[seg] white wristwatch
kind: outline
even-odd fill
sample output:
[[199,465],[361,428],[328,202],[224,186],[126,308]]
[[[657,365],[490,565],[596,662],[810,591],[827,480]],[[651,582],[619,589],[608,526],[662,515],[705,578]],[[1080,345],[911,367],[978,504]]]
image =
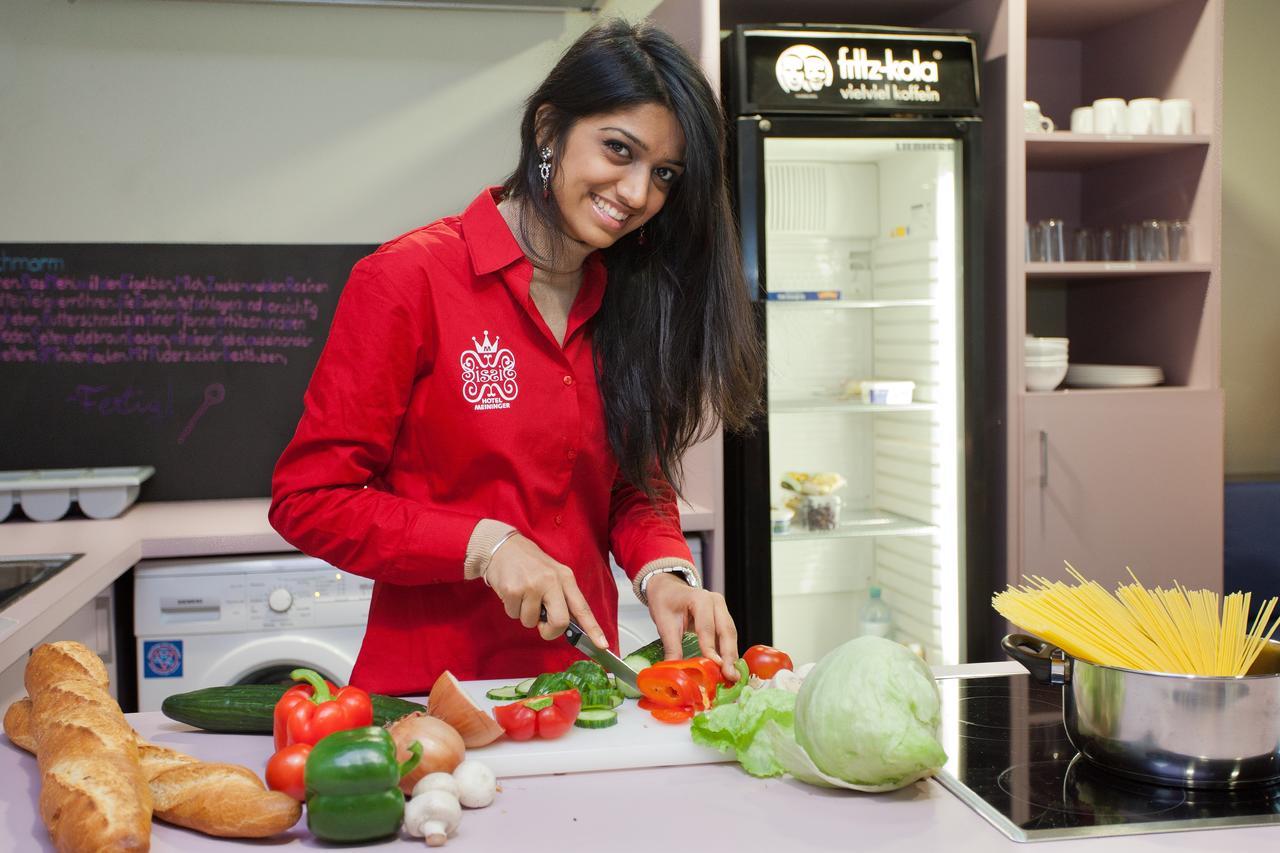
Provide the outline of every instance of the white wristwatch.
[[657,574],[670,573],[678,573],[691,588],[699,588],[699,581],[696,573],[690,568],[683,566],[669,566],[655,569],[648,574],[642,579],[639,590],[641,600],[647,604],[647,587],[651,579]]

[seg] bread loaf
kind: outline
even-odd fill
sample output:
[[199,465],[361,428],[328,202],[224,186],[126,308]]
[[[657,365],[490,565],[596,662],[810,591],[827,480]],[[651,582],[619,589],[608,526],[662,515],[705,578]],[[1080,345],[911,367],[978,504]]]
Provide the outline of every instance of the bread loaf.
[[[218,837],[260,838],[278,834],[295,825],[301,817],[301,804],[283,793],[267,790],[257,775],[247,768],[236,765],[207,763],[188,755],[137,738],[140,764],[153,798],[155,816],[164,821]],[[23,699],[12,704],[4,715],[4,732],[15,745],[28,751],[35,751],[30,731],[31,701]]]
[[107,691],[107,674],[101,660],[83,645],[69,641],[38,645],[28,661],[24,679],[32,703],[31,734],[41,775],[40,814],[58,851],[149,851],[152,802],[150,792],[142,775],[135,737],[118,705]]

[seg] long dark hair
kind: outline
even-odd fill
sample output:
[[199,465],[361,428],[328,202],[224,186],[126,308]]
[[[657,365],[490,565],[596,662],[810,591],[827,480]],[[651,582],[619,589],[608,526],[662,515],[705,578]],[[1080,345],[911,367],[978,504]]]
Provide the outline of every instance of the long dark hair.
[[504,185],[506,197],[519,200],[551,236],[563,234],[555,198],[544,198],[538,167],[540,145],[550,145],[557,163],[570,129],[582,118],[655,103],[670,109],[685,133],[685,170],[672,187],[660,212],[644,225],[645,239],[630,233],[602,252],[610,279],[593,328],[594,359],[606,415],[608,437],[623,476],[652,498],[657,494],[654,464],[678,492],[682,484],[681,457],[690,446],[708,437],[720,423],[730,430],[747,430],[760,405],[764,356],[745,290],[738,240],[727,195],[725,168],[725,119],[715,95],[698,65],[667,33],[649,24],[612,19],[593,26],[566,51],[544,82],[528,98],[520,130],[520,163]]

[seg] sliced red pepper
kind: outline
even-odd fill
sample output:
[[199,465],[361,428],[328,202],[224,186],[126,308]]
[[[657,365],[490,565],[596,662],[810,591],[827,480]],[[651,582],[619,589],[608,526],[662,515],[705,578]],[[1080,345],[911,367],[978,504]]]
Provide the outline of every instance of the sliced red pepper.
[[724,680],[720,666],[706,656],[700,656],[681,660],[662,661],[653,665],[657,668],[667,668],[680,669],[696,677],[699,683],[709,693],[714,694],[714,688]]
[[571,728],[580,711],[582,700],[578,690],[572,689],[535,697],[529,697],[507,705],[494,707],[493,713],[496,720],[510,739],[519,741],[528,740],[536,736],[546,739],[559,738]]
[[294,743],[314,744],[329,734],[339,731],[373,725],[372,704],[368,693],[357,687],[349,686],[336,690],[315,671],[307,669],[296,669],[290,674],[294,679],[308,682],[286,692],[276,704],[273,721],[273,732],[277,750]]
[[688,708],[656,708],[651,713],[653,717],[661,722],[671,724],[676,724],[685,722],[689,720],[694,716],[694,712]]
[[701,676],[692,674],[684,668],[651,666],[641,671],[637,677],[637,689],[648,699],[660,706],[667,707],[702,706],[704,693],[701,689]]

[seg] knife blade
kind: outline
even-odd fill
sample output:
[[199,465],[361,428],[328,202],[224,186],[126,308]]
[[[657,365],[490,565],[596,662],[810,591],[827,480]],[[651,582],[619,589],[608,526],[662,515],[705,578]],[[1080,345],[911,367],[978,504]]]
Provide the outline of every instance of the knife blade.
[[[571,618],[563,636],[569,644],[603,667],[608,672],[613,674],[617,680],[623,682],[633,689],[637,687],[636,672],[621,659],[606,648],[601,648],[594,643],[584,629]],[[540,612],[540,621],[547,621],[545,606]]]
[[608,672],[613,674],[617,680],[626,684],[631,688],[636,689],[636,672],[621,659],[606,648],[599,648],[578,624],[571,619],[565,632],[564,637],[570,644],[600,665]]

